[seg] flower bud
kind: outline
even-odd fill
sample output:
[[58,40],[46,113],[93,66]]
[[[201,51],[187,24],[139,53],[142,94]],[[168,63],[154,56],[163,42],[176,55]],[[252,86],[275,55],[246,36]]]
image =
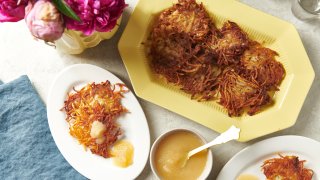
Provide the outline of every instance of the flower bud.
[[27,6],[26,11],[26,15],[25,19],[28,27],[30,31],[33,36],[39,39],[41,39],[47,42],[53,42],[61,37],[64,31],[64,26],[63,19],[61,15],[54,5],[49,1],[47,0],[38,0],[32,5],[31,3]]

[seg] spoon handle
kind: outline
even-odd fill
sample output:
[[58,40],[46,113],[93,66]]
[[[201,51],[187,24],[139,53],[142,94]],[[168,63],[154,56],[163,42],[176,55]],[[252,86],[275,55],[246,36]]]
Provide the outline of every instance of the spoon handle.
[[231,126],[228,130],[221,134],[216,138],[212,141],[204,145],[192,150],[188,153],[188,159],[195,154],[199,152],[212,146],[228,142],[229,141],[234,140],[239,138],[240,129],[235,127],[236,126]]

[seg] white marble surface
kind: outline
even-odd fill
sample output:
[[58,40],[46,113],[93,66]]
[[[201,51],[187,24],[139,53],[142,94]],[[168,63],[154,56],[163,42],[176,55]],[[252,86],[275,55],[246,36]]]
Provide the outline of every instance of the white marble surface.
[[[0,79],[5,82],[12,80],[23,74],[27,74],[42,98],[46,103],[46,98],[51,82],[60,70],[70,65],[78,63],[87,63],[97,65],[110,71],[122,79],[131,88],[130,80],[117,50],[117,43],[126,24],[133,5],[137,2],[134,0],[127,0],[130,6],[126,11],[120,28],[115,37],[110,40],[102,42],[99,46],[86,50],[83,54],[74,56],[59,53],[54,48],[50,47],[39,41],[35,41],[29,34],[24,22],[0,24]],[[320,81],[319,77],[320,69],[320,21],[307,22],[301,21],[295,18],[291,12],[291,0],[240,0],[255,8],[290,22],[295,25],[299,32],[316,74],[315,80],[305,102],[295,126],[285,130],[245,143],[234,142],[212,148],[214,160],[213,172],[211,172],[210,179],[215,179],[219,171],[228,160],[239,151],[253,143],[267,138],[280,135],[293,134],[305,136],[320,141]],[[162,133],[174,128],[188,128],[196,130],[208,140],[210,140],[217,136],[215,132],[176,114],[144,100],[139,99],[147,117],[150,129],[152,142]],[[138,179],[154,179],[148,163]]]

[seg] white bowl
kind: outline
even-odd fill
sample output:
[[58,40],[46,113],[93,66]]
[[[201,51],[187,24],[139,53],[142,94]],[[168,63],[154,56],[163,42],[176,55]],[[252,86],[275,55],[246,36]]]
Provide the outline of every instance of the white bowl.
[[[151,148],[150,155],[150,164],[152,171],[157,178],[157,179],[161,179],[159,175],[155,166],[154,160],[155,152],[158,147],[159,143],[167,136],[175,132],[180,131],[186,131],[194,134],[200,138],[203,142],[204,144],[208,142],[202,137],[202,136],[195,132],[191,130],[187,129],[173,129],[159,136],[153,144]],[[210,149],[208,149],[208,154],[206,164],[204,169],[202,173],[198,178],[198,179],[202,180],[207,178],[209,175],[212,169],[212,163],[213,165],[212,157],[212,153]]]

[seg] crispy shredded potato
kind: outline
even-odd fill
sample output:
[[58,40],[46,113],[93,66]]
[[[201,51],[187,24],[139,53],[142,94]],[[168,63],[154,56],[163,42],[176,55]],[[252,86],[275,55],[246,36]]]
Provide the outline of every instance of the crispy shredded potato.
[[285,75],[285,71],[281,63],[275,60],[276,52],[263,46],[255,41],[249,39],[248,35],[234,22],[226,21],[221,29],[217,29],[214,23],[205,9],[202,3],[198,4],[195,0],[178,0],[178,3],[160,13],[152,27],[146,46],[147,52],[151,60],[150,64],[153,71],[165,78],[167,82],[172,83],[178,86],[187,93],[191,94],[192,99],[202,100],[206,101],[219,99],[220,104],[224,106],[228,111],[229,116],[240,116],[244,111],[251,115],[256,114],[264,106],[272,103],[271,91],[277,91],[281,82]]
[[[66,120],[69,124],[69,133],[78,140],[78,142],[86,148],[90,149],[92,153],[102,156],[106,158],[110,157],[109,151],[112,145],[117,141],[118,137],[122,132],[116,120],[119,116],[128,110],[121,104],[121,100],[123,97],[123,93],[128,91],[123,84],[119,84],[111,85],[109,81],[98,84],[92,83],[78,91],[74,89],[75,93],[70,93],[64,103],[63,109],[67,114]],[[103,133],[102,139],[98,139],[91,137],[90,133],[92,125],[94,121],[99,121],[105,125],[106,129]]]
[[267,179],[268,180],[311,180],[313,175],[313,171],[310,169],[304,168],[304,166],[305,160],[301,160],[296,156],[284,156],[280,155],[280,158],[275,158],[267,160],[266,160],[262,166],[262,169]]
[[189,1],[185,0],[180,0],[179,3],[168,9],[162,12],[153,27],[150,37],[150,56],[153,59],[151,65],[156,73],[163,75],[169,82],[179,85],[186,92],[192,94],[192,97],[200,100],[207,100],[212,99],[215,93],[213,90],[215,85],[215,81],[220,71],[216,65],[212,63],[214,56],[211,52],[205,51],[198,42],[203,39],[211,33],[212,34],[214,26],[203,6],[198,4],[193,0]]
[[240,63],[243,68],[243,75],[252,81],[256,81],[262,86],[267,87],[268,90],[277,90],[281,82],[285,75],[285,71],[282,64],[275,60],[275,56],[278,56],[278,53],[268,48],[263,47],[262,45],[256,42],[251,42],[248,50],[246,50],[241,58]]
[[239,116],[245,108],[247,110],[249,115],[253,115],[255,113],[259,110],[261,106],[268,104],[270,102],[270,98],[266,90],[262,88],[257,84],[246,79],[242,77],[233,69],[227,68],[219,78],[218,80],[219,88],[219,92],[221,96],[219,103],[228,109],[229,116]]
[[217,64],[222,65],[229,65],[238,63],[240,57],[243,53],[248,47],[249,41],[247,34],[235,23],[230,21],[226,22],[223,26],[220,32],[222,38],[214,39],[214,41],[209,44],[212,49],[217,55]]
[[166,31],[174,31],[178,33],[185,33],[189,35],[192,39],[197,40],[203,40],[214,27],[213,23],[205,9],[202,4],[198,4],[193,0],[179,0],[179,2],[172,7],[162,12],[159,17],[155,26],[158,30],[159,28],[161,32]]
[[[152,59],[151,65],[155,72],[164,76],[168,81],[177,85],[181,86],[181,89],[188,93],[192,94],[192,98],[207,100],[212,99],[215,93],[214,91],[216,79],[220,72],[220,68],[214,64],[212,62],[213,55],[203,52],[200,47],[197,46],[193,47],[194,43],[184,34],[170,34],[166,40],[165,44],[157,46],[157,48],[152,48],[151,53],[151,57],[157,57]],[[156,46],[156,43],[152,44]],[[163,49],[159,48],[163,47]]]

